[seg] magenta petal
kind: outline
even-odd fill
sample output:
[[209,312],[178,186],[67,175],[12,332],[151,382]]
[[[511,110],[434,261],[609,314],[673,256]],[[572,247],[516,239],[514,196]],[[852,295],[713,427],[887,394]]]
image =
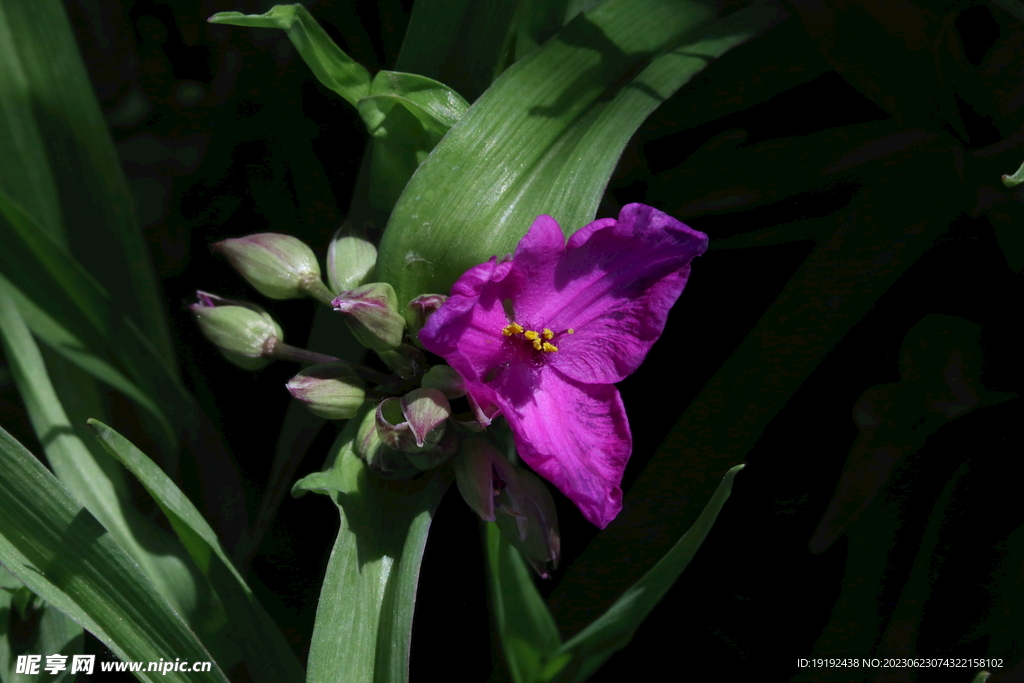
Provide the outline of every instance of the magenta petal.
[[621,479],[631,451],[631,434],[622,401],[615,386],[583,384],[561,376],[557,371],[544,371],[526,400],[515,402],[505,399],[505,384],[519,380],[510,375],[495,383],[498,402],[512,429],[519,454],[530,467],[557,487],[577,505],[585,517],[600,528],[606,527],[622,508]]
[[508,322],[501,301],[510,296],[509,283],[505,282],[512,268],[512,262],[498,263],[496,257],[469,270],[454,284],[450,298],[430,318],[419,334],[420,341],[427,350],[443,357],[456,369],[469,384],[478,383],[493,370],[502,341],[501,331]]
[[[573,327],[575,334],[562,334],[554,341],[560,349],[552,363],[566,375],[584,383],[611,383],[620,381],[636,370],[663,330],[668,313],[685,286],[690,271],[689,262],[707,248],[707,237],[656,209],[638,204],[630,204],[623,208],[617,221],[606,219],[592,223],[573,235],[554,269],[539,273],[527,268],[530,264],[516,263],[521,272],[524,292],[516,303],[557,333]],[[536,294],[541,285],[547,290],[546,298]]]

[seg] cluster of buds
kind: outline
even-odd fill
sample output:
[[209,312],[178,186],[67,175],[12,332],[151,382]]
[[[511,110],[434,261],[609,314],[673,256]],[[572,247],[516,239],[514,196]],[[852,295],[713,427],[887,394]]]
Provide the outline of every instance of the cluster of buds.
[[[547,577],[559,558],[559,542],[554,504],[545,484],[478,435],[494,417],[475,403],[465,390],[461,375],[443,362],[431,366],[417,336],[429,318],[448,298],[441,294],[416,296],[402,311],[391,284],[372,281],[378,253],[371,242],[346,230],[334,235],[327,257],[328,286],[322,282],[320,266],[311,248],[293,236],[266,233],[225,240],[213,245],[258,292],[274,300],[311,296],[341,314],[354,337],[383,361],[392,374],[285,344],[281,327],[261,307],[200,292],[191,308],[203,332],[229,360],[245,369],[259,369],[275,358],[310,363],[286,384],[287,391],[316,415],[331,420],[361,418],[353,449],[371,471],[385,478],[410,478],[451,461],[460,493],[483,520],[497,522],[504,535],[521,551],[541,576]],[[469,405],[464,412],[453,414],[451,400]]]

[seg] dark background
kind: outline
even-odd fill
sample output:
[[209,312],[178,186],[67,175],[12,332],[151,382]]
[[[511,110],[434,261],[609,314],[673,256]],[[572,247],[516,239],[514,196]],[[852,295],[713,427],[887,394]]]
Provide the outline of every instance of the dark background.
[[[621,385],[636,442],[624,485],[629,488],[683,411],[756,324],[819,240],[852,214],[880,221],[914,211],[945,226],[920,259],[906,270],[811,373],[750,451],[731,498],[695,561],[633,639],[593,680],[612,681],[665,666],[680,678],[709,675],[717,679],[875,680],[876,672],[800,671],[796,659],[815,656],[884,656],[909,643],[913,656],[1006,658],[1005,679],[1024,654],[1019,636],[1024,579],[1019,478],[1021,400],[1014,398],[939,425],[906,423],[922,445],[903,454],[869,506],[826,551],[812,554],[807,545],[828,504],[859,431],[850,414],[865,388],[899,382],[900,347],[908,331],[927,314],[953,315],[978,325],[977,385],[998,392],[1019,392],[1019,225],[1018,194],[999,185],[998,174],[1013,172],[1024,157],[1019,130],[1024,99],[1021,24],[997,6],[988,3],[906,4],[888,14],[880,3],[800,3],[786,6],[789,17],[766,35],[726,55],[654,113],[627,148],[599,215],[611,215],[631,200],[658,206],[710,235],[713,249],[695,263],[690,283],[644,367]],[[260,302],[282,323],[291,344],[303,345],[315,304],[265,301],[208,250],[219,239],[268,230],[297,235],[321,255],[346,214],[367,137],[354,110],[315,81],[282,32],[207,25],[205,18],[218,11],[264,12],[271,5],[254,2],[72,0],[65,4],[130,183],[164,293],[185,380],[226,440],[242,473],[248,518],[254,517],[289,397],[282,387],[297,367],[280,362],[254,374],[232,367],[199,335],[186,309],[196,289]],[[501,673],[500,648],[489,637],[485,573],[476,518],[452,490],[438,509],[425,556],[414,629],[411,678],[480,681]],[[303,659],[308,649],[319,587],[337,526],[336,512],[325,497],[288,498],[250,567],[249,582]],[[558,499],[563,543],[562,568],[539,588],[551,600],[564,637],[571,636],[636,576],[585,566],[586,582],[572,568],[596,533],[567,501]],[[394,65],[412,3],[306,2],[306,6],[347,52],[372,71]],[[635,541],[618,561],[642,570],[656,560],[670,540],[639,526],[616,532]],[[894,672],[892,680],[969,681],[975,670]],[[326,427],[298,468],[299,475],[318,470],[335,431]],[[225,539],[238,538],[247,520],[208,511]],[[183,487],[196,502],[203,498],[197,467],[183,463]],[[938,85],[908,77],[918,63],[937,65]],[[907,595],[918,606],[908,624],[893,623]],[[922,131],[921,145],[905,145],[898,131]],[[953,112],[927,97],[931,86],[953,103]],[[688,484],[682,475],[671,484],[685,498]],[[935,540],[930,555],[919,557],[926,537]],[[727,239],[753,235],[743,249]],[[742,414],[709,418],[742,422]],[[130,436],[146,451],[145,434]],[[949,487],[947,506],[934,506]]]

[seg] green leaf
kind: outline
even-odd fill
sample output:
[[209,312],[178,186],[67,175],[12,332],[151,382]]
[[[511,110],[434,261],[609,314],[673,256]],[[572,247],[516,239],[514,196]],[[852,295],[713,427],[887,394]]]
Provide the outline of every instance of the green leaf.
[[421,75],[386,71],[379,72],[371,81],[368,71],[345,54],[302,5],[279,5],[262,15],[246,15],[236,12],[220,13],[211,17],[210,22],[284,29],[311,70],[324,85],[338,93],[358,110],[372,138],[369,201],[376,210],[390,211],[409,178],[443,136],[468,108],[468,103],[452,89],[441,83]]
[[1023,162],[1015,173],[1011,175],[1002,175],[1001,178],[1003,185],[1008,188],[1012,188],[1024,182],[1024,164]]
[[187,497],[155,463],[116,431],[96,420],[90,420],[89,425],[108,453],[116,459],[136,476],[164,512],[176,533],[198,567],[211,581],[225,605],[238,648],[244,652],[250,675],[254,681],[278,682],[303,680],[302,669],[290,647],[257,600],[222,548],[214,531]]
[[329,494],[341,513],[341,523],[323,583],[309,656],[307,680],[311,683],[333,683],[342,679],[348,683],[404,683],[407,679],[413,608],[420,564],[432,516],[449,483],[438,472],[407,481],[387,481],[371,473],[353,452],[352,443],[363,413],[350,420],[335,443],[327,470],[306,476],[295,485],[295,492],[314,491]]
[[388,137],[387,114],[394,105],[398,104],[404,107],[418,120],[424,131],[435,136],[438,141],[459,120],[469,107],[468,103],[456,92],[442,83],[414,74],[386,71],[381,71],[374,78],[369,95],[359,101],[358,108],[371,136],[379,138]]
[[[59,478],[104,526],[113,538],[137,563],[179,614],[192,615],[199,604],[193,567],[182,561],[184,552],[172,539],[150,522],[140,516],[130,504],[130,496],[120,467],[99,448],[95,453],[89,449],[69,419],[48,374],[43,358],[6,288],[0,283],[0,340],[34,430],[43,446],[50,464]],[[79,395],[76,399],[85,404],[98,404],[98,399],[88,397],[89,383],[77,382],[69,373],[63,372],[56,376],[57,381],[75,384]]]
[[745,465],[738,465],[729,470],[695,522],[662,559],[634,584],[601,616],[564,644],[554,653],[555,657],[571,653],[572,659],[561,676],[556,680],[577,682],[585,680],[605,662],[613,653],[626,646],[639,626],[689,564],[710,531],[720,511],[731,493],[734,477]]
[[485,531],[492,599],[492,611],[513,681],[521,683],[550,679],[551,672],[559,669],[568,661],[568,657],[558,656],[553,663],[548,658],[562,643],[555,621],[535,586],[533,575],[518,550],[505,540],[495,523],[485,523]]
[[373,190],[369,195],[369,201],[375,209],[386,212],[391,210],[412,175],[450,128],[468,110],[468,103],[447,86],[422,76],[382,70],[374,79],[370,95],[358,101],[358,109],[372,137],[369,183]]
[[163,437],[168,445],[175,443],[177,438],[175,429],[155,401],[111,363],[91,349],[67,327],[40,308],[0,274],[0,288],[5,287],[26,324],[37,338],[68,361],[79,367],[93,377],[126,396],[152,415],[163,431]]
[[421,74],[449,85],[472,101],[484,92],[505,66],[511,45],[507,35],[518,3],[513,0],[494,0],[484,3],[467,0],[418,0],[414,5],[406,33],[396,65],[396,70]]
[[[17,657],[23,654],[60,654],[69,658],[75,654],[81,654],[84,640],[83,629],[54,606],[44,602],[7,569],[0,565],[0,679],[6,683],[26,683],[41,681],[63,683],[76,679],[70,672],[70,667],[54,676],[41,669],[39,674],[33,675],[16,673]],[[10,627],[16,612],[22,622],[31,619],[37,623],[37,627],[31,637],[26,641],[19,637],[16,643],[12,641]],[[28,603],[36,603],[31,608]],[[26,614],[30,609],[34,614]]]
[[111,336],[107,311],[111,306],[109,294],[77,261],[60,247],[49,234],[9,196],[0,188],[0,215],[4,249],[0,254],[0,268],[22,289],[60,301],[68,300],[69,308],[77,312],[91,328],[94,334],[107,338]]
[[337,93],[351,104],[357,106],[358,101],[369,94],[371,81],[369,72],[340,49],[307,10],[301,4],[289,5],[277,5],[263,15],[246,15],[239,12],[220,12],[209,18],[209,22],[247,27],[277,28],[284,30],[306,63],[323,85]]
[[[174,358],[159,288],[150,263],[149,253],[136,220],[133,202],[101,110],[95,97],[62,3],[52,0],[29,3],[5,2],[0,9],[0,71],[8,72],[0,78],[0,127],[0,138],[14,138],[3,151],[4,172],[0,173],[0,189],[43,228],[45,235],[80,262],[110,296],[115,320],[123,314],[132,320],[150,344],[156,357],[147,362],[169,367],[173,376]],[[63,267],[48,261],[38,275],[48,272],[60,279]],[[4,272],[32,297],[34,293],[4,268]],[[7,227],[0,221],[5,249],[8,243]],[[89,302],[91,315],[96,301]]]
[[494,255],[510,252],[538,214],[552,214],[569,233],[591,220],[615,165],[629,138],[652,110],[712,60],[771,25],[777,10],[757,5],[712,22],[712,10],[703,3],[659,0],[605,0],[575,19],[540,49],[509,68],[457,123],[412,178],[394,210],[380,248],[377,275],[394,286],[401,304],[422,293],[447,292],[460,273]]
[[[172,656],[193,661],[213,661],[211,656],[173,608],[142,573],[137,563],[124,552],[92,514],[78,503],[44,466],[7,432],[0,427],[0,500],[0,562],[36,593],[102,640],[121,660],[149,662]],[[135,675],[142,681],[217,681],[223,683],[227,680],[215,662],[210,672],[161,674],[141,671]]]

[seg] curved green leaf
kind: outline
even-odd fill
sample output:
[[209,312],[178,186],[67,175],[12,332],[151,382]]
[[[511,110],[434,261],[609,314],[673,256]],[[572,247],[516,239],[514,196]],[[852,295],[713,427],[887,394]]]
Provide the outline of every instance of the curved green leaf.
[[715,21],[709,5],[693,1],[641,0],[605,0],[572,21],[543,47],[509,68],[467,112],[414,175],[394,210],[380,248],[377,275],[394,286],[401,304],[424,292],[446,293],[460,273],[494,255],[510,252],[538,214],[551,214],[570,233],[591,220],[623,147],[650,112],[713,59],[771,25],[777,10],[757,5]]
[[413,480],[387,481],[371,473],[353,452],[352,443],[363,413],[350,420],[332,448],[332,457],[327,470],[309,475],[296,484],[295,492],[314,491],[329,494],[341,513],[341,526],[331,554],[321,592],[308,662],[309,683],[333,683],[340,680],[353,683],[403,683],[407,680],[413,610],[420,565],[432,516],[449,483],[437,472]]
[[[41,354],[7,290],[0,283],[0,341],[35,431],[57,476],[104,526],[115,540],[140,566],[153,583],[180,614],[192,616],[196,609],[198,593],[193,568],[183,561],[184,553],[174,540],[136,512],[128,502],[130,498],[124,478],[116,463],[99,449],[95,452],[88,448],[69,419],[48,374]],[[63,372],[56,380],[65,381],[69,379]],[[78,388],[82,394],[88,393],[84,385]]]
[[301,4],[290,5],[277,5],[263,15],[246,15],[240,12],[220,12],[209,18],[209,22],[246,27],[276,28],[284,30],[306,63],[324,86],[334,91],[355,107],[359,99],[369,94],[371,81],[369,72],[340,49],[307,10]]
[[[6,72],[0,79],[0,134],[11,146],[0,146],[5,171],[0,172],[0,189],[42,227],[46,236],[74,257],[110,295],[115,322],[124,314],[134,321],[156,355],[146,363],[167,366],[173,374],[174,360],[163,304],[146,245],[135,216],[134,203],[64,9],[58,0],[42,0],[33,3],[5,2],[0,9],[0,71]],[[45,261],[37,274],[41,281],[44,271],[59,279],[77,272],[77,268],[65,272],[59,261]],[[93,308],[98,300],[86,301],[70,288],[66,295],[88,307],[88,316],[106,318],[107,312]],[[1,219],[0,226],[6,250],[9,237]],[[19,281],[20,288],[31,296],[31,290]],[[19,180],[31,178],[31,187]]]
[[239,649],[244,653],[252,680],[270,683],[298,682],[303,680],[303,671],[290,647],[251,591],[224,551],[214,531],[187,497],[155,463],[116,431],[96,420],[90,420],[89,425],[108,453],[120,462],[136,476],[164,512],[182,543],[202,572],[208,576],[224,603],[233,627],[232,634]]
[[547,679],[547,672],[560,670],[569,657],[549,657],[562,643],[556,623],[534,583],[533,575],[519,551],[503,537],[496,523],[484,524],[489,568],[493,615],[514,683],[524,683]]
[[[194,662],[213,661],[211,656],[181,618],[92,514],[78,503],[55,477],[13,437],[0,427],[0,500],[0,562],[38,595],[94,634],[124,661],[155,662],[170,655]],[[142,681],[201,681],[226,683],[227,679],[215,662],[210,672],[162,674],[142,671],[135,675]]]
[[676,543],[668,553],[638,581],[627,589],[623,594],[605,613],[560,647],[553,655],[553,660],[561,655],[572,654],[572,660],[557,680],[577,682],[583,681],[595,671],[616,651],[626,646],[639,626],[689,564],[710,531],[720,511],[731,493],[734,477],[745,465],[738,465],[729,470],[693,525]]

